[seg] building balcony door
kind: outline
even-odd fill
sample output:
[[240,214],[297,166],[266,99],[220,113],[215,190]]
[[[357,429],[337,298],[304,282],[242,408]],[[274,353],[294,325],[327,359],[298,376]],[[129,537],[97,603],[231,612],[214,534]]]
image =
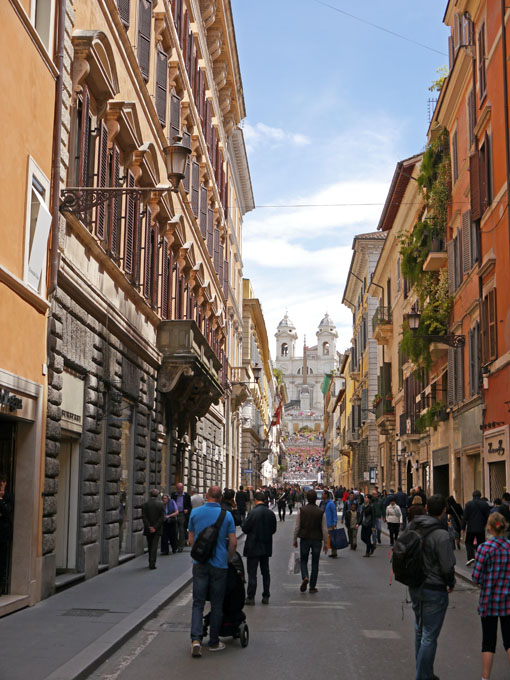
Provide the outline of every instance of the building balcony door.
[[14,498],[13,493],[14,485],[16,424],[0,418],[0,490],[3,495],[0,499],[0,595],[10,593],[10,585],[14,511]]
[[56,552],[56,567],[58,571],[71,570],[76,570],[77,534],[78,509],[79,469],[79,445],[77,440],[68,439],[61,441],[59,457],[59,467],[57,501]]

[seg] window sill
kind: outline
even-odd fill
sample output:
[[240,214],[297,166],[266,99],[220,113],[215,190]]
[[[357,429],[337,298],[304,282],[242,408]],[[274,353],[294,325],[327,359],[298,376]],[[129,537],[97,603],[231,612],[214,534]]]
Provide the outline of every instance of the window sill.
[[0,266],[0,281],[6,285],[28,303],[34,307],[37,311],[44,314],[51,307],[49,302],[20,279],[13,274],[1,264]]

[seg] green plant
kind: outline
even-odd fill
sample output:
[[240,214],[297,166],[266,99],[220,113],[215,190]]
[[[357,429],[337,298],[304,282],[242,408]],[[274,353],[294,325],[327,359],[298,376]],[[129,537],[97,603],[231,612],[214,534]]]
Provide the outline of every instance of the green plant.
[[430,87],[428,88],[430,92],[440,91],[445,80],[449,74],[449,69],[445,64],[436,69],[436,73],[437,73],[439,77],[433,81]]
[[372,406],[375,407],[382,401],[382,397],[380,394],[376,394],[373,399]]
[[440,421],[442,413],[445,407],[443,403],[436,401],[421,415],[416,419],[416,428],[419,433],[424,433],[426,429],[431,427],[436,430]]
[[273,371],[273,373],[276,379],[278,385],[282,385],[283,383],[283,373],[280,369],[276,368],[274,368]]

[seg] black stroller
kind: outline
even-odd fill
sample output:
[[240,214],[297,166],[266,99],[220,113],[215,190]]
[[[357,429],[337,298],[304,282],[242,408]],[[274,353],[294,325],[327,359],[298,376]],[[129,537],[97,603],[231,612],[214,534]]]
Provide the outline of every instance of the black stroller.
[[[232,637],[240,640],[241,647],[247,647],[249,642],[249,630],[246,621],[246,616],[243,610],[245,602],[245,575],[244,566],[241,555],[237,551],[232,560],[228,566],[226,591],[223,606],[223,619],[221,628],[219,633],[220,637]],[[210,615],[209,613],[204,616],[203,627],[203,636],[207,638],[210,621]]]

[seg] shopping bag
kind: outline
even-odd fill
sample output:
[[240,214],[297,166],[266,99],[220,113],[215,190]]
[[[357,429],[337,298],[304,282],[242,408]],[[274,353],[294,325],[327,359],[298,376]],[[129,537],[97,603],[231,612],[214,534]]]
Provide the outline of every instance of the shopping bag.
[[288,569],[289,574],[300,574],[300,556],[298,550],[291,552],[289,560]]
[[331,548],[335,550],[347,548],[349,544],[347,536],[344,528],[338,528],[330,531],[329,533],[331,544]]

